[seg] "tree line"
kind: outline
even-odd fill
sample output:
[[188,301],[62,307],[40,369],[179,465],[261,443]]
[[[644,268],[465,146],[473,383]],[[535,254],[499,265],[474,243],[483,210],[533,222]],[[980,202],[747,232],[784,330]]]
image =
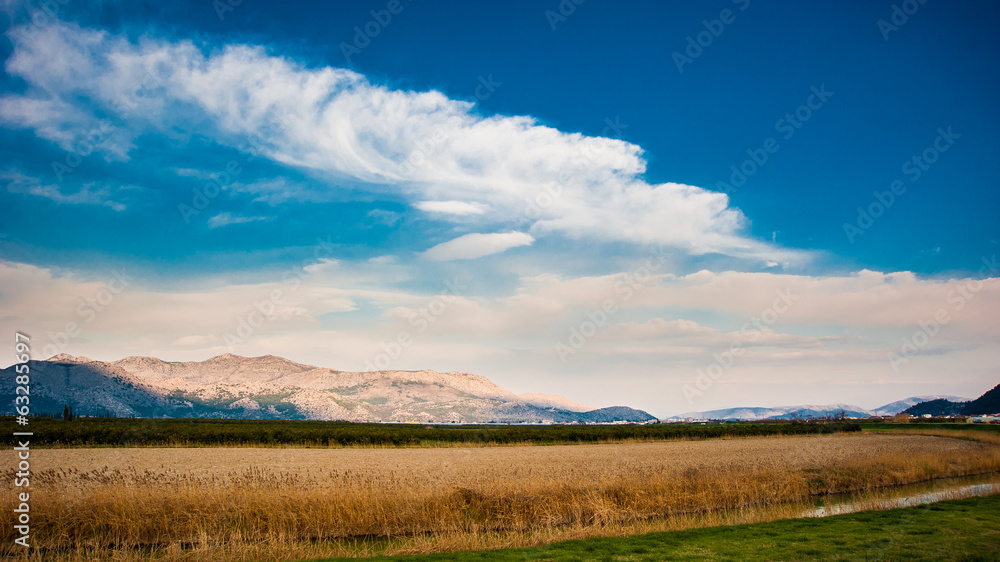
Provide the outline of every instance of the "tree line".
[[[422,446],[442,444],[590,443],[631,440],[654,440],[810,434],[860,431],[862,426],[853,422],[831,421],[791,423],[729,423],[713,425],[660,424],[644,425],[435,425],[364,423],[292,420],[178,419],[127,418],[88,418],[70,417],[69,420],[54,418],[32,418],[33,444],[59,446],[274,446]],[[9,433],[1,438],[11,445],[13,437]]]

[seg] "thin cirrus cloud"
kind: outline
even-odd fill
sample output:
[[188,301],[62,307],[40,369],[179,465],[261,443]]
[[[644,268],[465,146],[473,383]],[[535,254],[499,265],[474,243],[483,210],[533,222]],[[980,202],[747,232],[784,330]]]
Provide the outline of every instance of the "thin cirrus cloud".
[[104,185],[99,187],[94,183],[88,183],[78,187],[75,191],[68,192],[58,185],[43,183],[39,180],[16,171],[9,170],[0,172],[0,182],[5,182],[7,191],[11,193],[31,195],[44,198],[59,204],[107,206],[116,211],[123,211],[127,208],[125,204],[112,198],[110,186]]
[[530,234],[519,232],[481,234],[477,233],[467,234],[432,247],[423,253],[424,257],[434,261],[446,261],[474,259],[503,252],[512,248],[531,245],[535,240]]
[[461,216],[476,215],[483,215],[487,208],[480,204],[470,203],[459,201],[419,201],[414,206],[419,210],[430,213],[436,213]]
[[146,37],[138,42],[71,23],[57,22],[19,36],[6,70],[27,82],[27,91],[0,98],[0,119],[7,126],[32,129],[36,135],[68,149],[94,128],[111,124],[108,141],[95,149],[110,159],[126,159],[142,135],[183,133],[203,136],[219,144],[243,150],[248,147],[276,163],[300,169],[326,180],[307,187],[316,190],[360,190],[397,196],[442,221],[465,222],[470,214],[497,230],[528,228],[532,236],[559,235],[596,241],[670,245],[696,255],[714,253],[787,263],[807,260],[808,254],[750,238],[746,233],[747,218],[720,193],[677,183],[650,184],[641,177],[647,167],[640,147],[624,141],[564,132],[540,124],[530,116],[480,116],[469,102],[450,99],[441,93],[394,90],[370,83],[363,75],[342,68],[312,68],[251,45],[230,45],[205,50],[191,42]]
[[259,221],[264,221],[269,219],[268,217],[258,216],[235,216],[227,212],[222,212],[210,218],[207,222],[209,228],[216,228],[230,225],[247,223]]

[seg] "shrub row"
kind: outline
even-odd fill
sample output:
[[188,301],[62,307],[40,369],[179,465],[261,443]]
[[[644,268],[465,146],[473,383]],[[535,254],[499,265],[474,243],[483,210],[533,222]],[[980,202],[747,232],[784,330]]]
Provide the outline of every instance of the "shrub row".
[[[730,423],[715,425],[654,424],[650,425],[443,425],[391,424],[288,420],[174,419],[132,418],[77,418],[70,421],[48,418],[32,418],[31,423],[32,445],[81,446],[160,446],[183,445],[208,446],[286,445],[315,446],[411,446],[453,443],[484,444],[536,443],[541,444],[597,442],[627,440],[701,439],[706,438],[828,433],[861,430],[861,425],[852,422],[766,423]],[[0,437],[6,445],[13,445],[15,437],[8,433]],[[14,419],[6,418],[12,426]]]

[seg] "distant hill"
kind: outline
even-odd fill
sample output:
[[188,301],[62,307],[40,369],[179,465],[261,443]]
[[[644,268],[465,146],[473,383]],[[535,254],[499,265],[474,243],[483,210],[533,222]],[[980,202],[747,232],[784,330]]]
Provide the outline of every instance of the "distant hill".
[[667,419],[700,419],[733,420],[792,419],[796,418],[805,419],[836,416],[842,413],[847,417],[867,417],[872,415],[871,411],[855,406],[847,404],[830,404],[826,405],[800,405],[769,408],[761,407],[748,407],[684,413]]
[[965,406],[969,402],[956,402],[946,399],[935,399],[916,404],[906,409],[903,413],[915,416],[921,416],[928,414],[937,416],[942,415],[961,415]]
[[859,418],[874,416],[895,415],[918,404],[941,400],[962,402],[968,399],[960,397],[941,395],[911,397],[890,403],[871,410],[848,404],[802,405],[771,407],[745,407],[683,413],[666,419],[707,419],[747,421],[769,419],[791,419],[796,418],[805,419],[837,416],[842,412],[844,416]]
[[916,396],[893,402],[872,410],[875,415],[894,415],[902,412],[906,409],[921,403],[943,399],[954,402],[964,402],[969,400],[969,398],[946,395],[927,395],[925,396]]
[[935,400],[919,403],[905,410],[904,413],[916,416],[921,416],[926,414],[937,415],[961,415],[974,416],[994,414],[1000,413],[1000,384],[973,401],[955,401],[944,399]]
[[992,389],[988,391],[978,398],[968,403],[963,410],[964,415],[981,415],[996,414],[1000,413],[1000,383]]
[[[199,362],[168,362],[152,357],[129,357],[116,361],[106,362],[60,354],[45,361],[30,361],[32,412],[58,414],[69,404],[77,414],[149,417],[195,417],[273,419],[300,419],[438,423],[453,422],[474,423],[497,422],[505,423],[650,421],[656,419],[648,413],[621,406],[597,409],[554,395],[517,395],[480,376],[459,372],[403,371],[347,372],[301,364],[277,356],[247,357],[225,354]],[[0,413],[8,415],[14,413],[14,365],[0,371]]]
[[630,421],[639,422],[652,421],[658,419],[653,416],[643,411],[621,406],[603,408],[577,414],[579,421],[598,423],[607,423],[619,421]]

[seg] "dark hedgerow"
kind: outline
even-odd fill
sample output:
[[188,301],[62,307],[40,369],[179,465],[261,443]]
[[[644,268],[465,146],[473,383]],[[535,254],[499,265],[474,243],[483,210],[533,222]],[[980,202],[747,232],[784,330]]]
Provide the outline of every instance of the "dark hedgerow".
[[[635,425],[444,425],[392,424],[289,420],[179,419],[123,418],[76,418],[68,422],[59,418],[32,418],[32,445],[75,446],[249,446],[257,445],[330,446],[431,446],[437,444],[500,444],[533,443],[537,444],[588,443],[628,440],[656,440],[810,434],[861,431],[861,425],[853,422],[763,423],[730,423],[715,425],[692,425],[670,424]],[[9,432],[2,437],[4,445],[13,445],[13,438]]]

